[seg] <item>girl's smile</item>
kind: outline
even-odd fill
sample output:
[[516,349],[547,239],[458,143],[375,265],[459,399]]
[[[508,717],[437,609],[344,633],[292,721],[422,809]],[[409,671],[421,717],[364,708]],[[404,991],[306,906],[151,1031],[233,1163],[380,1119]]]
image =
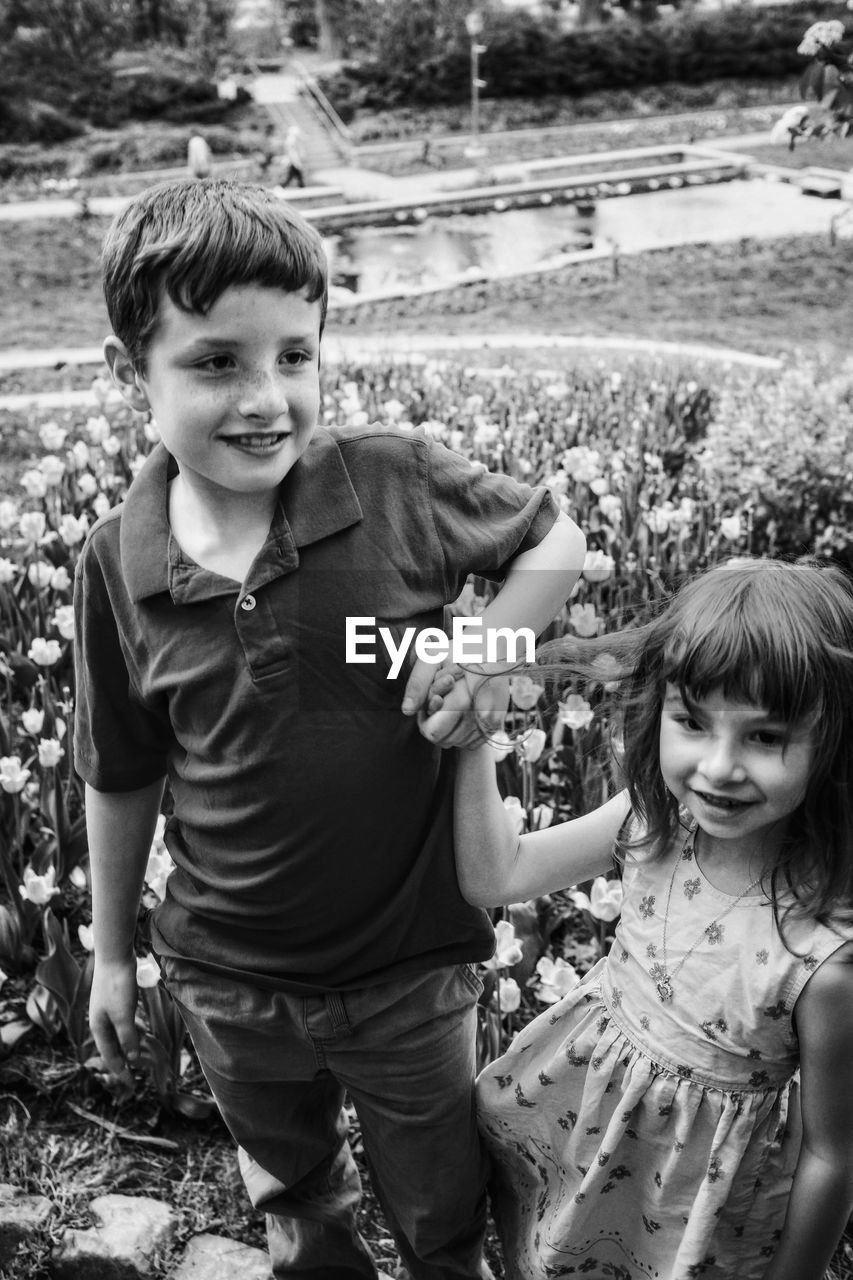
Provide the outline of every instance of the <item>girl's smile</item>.
[[660,734],[660,763],[664,781],[676,799],[690,811],[708,839],[707,846],[721,855],[733,850],[730,841],[738,841],[738,856],[753,853],[773,856],[784,833],[787,819],[797,808],[805,795],[815,751],[812,728],[802,725],[791,728],[763,708],[728,697],[717,689],[702,700],[685,702],[678,688],[668,683],[661,715]]

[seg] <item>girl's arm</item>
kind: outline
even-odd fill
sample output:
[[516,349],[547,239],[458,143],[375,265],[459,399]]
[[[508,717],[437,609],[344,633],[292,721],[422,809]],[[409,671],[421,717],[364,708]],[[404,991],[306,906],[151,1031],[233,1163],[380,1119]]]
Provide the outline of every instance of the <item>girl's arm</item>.
[[454,815],[457,873],[462,894],[471,904],[488,907],[525,900],[595,877],[611,868],[613,846],[630,807],[625,791],[590,814],[551,828],[519,837],[502,801],[496,784],[494,752],[486,745],[458,752]]
[[801,1055],[803,1141],[782,1235],[764,1280],[821,1280],[853,1208],[853,944],[847,944],[816,971],[797,1002],[794,1014]]
[[[562,512],[539,544],[517,556],[510,564],[502,587],[481,615],[482,635],[497,634],[502,628],[514,632],[524,627],[537,636],[552,622],[570,594],[583,566],[586,543],[582,530]],[[421,717],[421,732],[431,741],[445,748],[473,746],[481,737],[480,720],[496,728],[502,722],[506,708],[505,683],[494,679],[484,684],[478,670],[466,673],[443,698],[438,709]],[[426,703],[438,669],[418,660],[414,665],[406,686],[402,707],[404,714],[413,714]],[[517,655],[497,653],[500,662],[507,656],[510,670],[515,664]]]

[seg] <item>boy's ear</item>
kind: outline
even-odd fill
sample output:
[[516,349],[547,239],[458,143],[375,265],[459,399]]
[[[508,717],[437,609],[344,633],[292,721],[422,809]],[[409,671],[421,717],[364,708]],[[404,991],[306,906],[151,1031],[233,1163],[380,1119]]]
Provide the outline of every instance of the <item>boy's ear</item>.
[[110,335],[104,342],[104,359],[110,371],[114,384],[127,404],[137,412],[146,412],[150,407],[147,395],[141,375],[137,372],[125,346],[115,335]]

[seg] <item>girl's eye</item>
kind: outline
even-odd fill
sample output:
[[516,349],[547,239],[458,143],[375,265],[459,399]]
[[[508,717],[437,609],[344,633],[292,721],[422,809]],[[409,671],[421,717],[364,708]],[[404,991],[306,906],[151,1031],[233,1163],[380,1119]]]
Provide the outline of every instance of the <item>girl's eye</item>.
[[755,736],[760,745],[770,747],[780,747],[784,745],[785,737],[781,731],[768,729],[756,731]]

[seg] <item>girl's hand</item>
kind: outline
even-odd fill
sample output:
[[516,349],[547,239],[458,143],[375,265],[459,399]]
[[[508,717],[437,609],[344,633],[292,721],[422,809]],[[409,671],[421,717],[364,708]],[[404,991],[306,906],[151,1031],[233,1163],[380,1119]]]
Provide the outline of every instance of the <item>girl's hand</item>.
[[441,668],[427,698],[424,710],[418,716],[420,731],[425,738],[443,748],[471,748],[480,746],[492,734],[499,730],[504,721],[509,703],[509,679],[501,674],[487,677],[480,672],[462,668],[452,663]]

